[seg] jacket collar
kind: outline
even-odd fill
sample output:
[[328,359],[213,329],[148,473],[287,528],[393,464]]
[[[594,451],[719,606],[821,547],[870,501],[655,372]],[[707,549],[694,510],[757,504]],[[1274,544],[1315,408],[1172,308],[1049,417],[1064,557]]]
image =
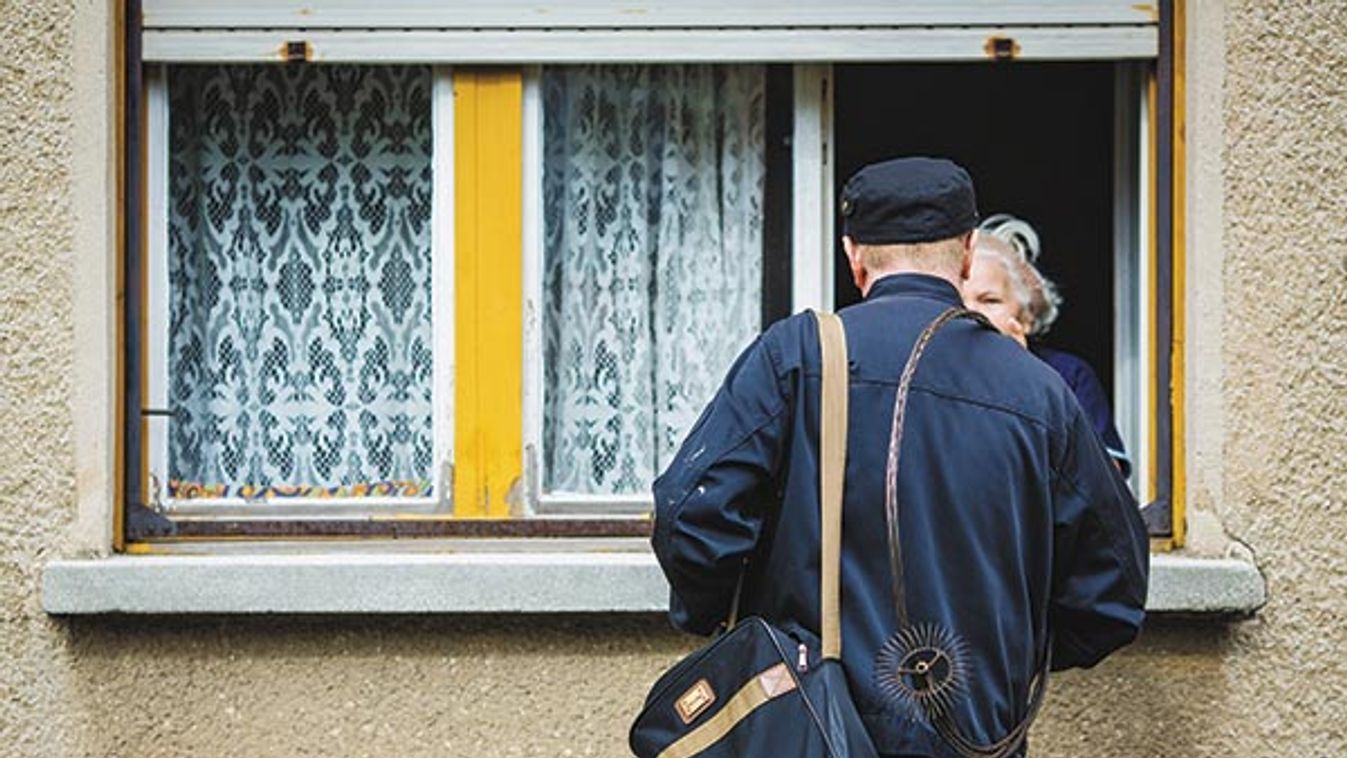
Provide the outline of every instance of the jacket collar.
[[937,301],[952,306],[961,307],[963,303],[961,294],[951,283],[942,278],[924,274],[905,273],[888,275],[874,281],[866,298],[867,301],[892,296],[920,297]]

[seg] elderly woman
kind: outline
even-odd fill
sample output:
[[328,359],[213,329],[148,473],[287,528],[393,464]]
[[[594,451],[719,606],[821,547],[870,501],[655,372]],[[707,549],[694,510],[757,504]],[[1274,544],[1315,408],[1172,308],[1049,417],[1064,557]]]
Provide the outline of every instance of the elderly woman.
[[1109,401],[1098,378],[1087,362],[1073,354],[1045,347],[1029,340],[1046,333],[1057,317],[1061,299],[1053,283],[1041,274],[1032,262],[1038,255],[1038,238],[1031,226],[1021,220],[1002,214],[987,219],[976,233],[973,264],[963,292],[966,307],[984,314],[998,330],[1016,340],[1055,369],[1071,388],[1107,450],[1125,476],[1130,474],[1131,465],[1113,421]]

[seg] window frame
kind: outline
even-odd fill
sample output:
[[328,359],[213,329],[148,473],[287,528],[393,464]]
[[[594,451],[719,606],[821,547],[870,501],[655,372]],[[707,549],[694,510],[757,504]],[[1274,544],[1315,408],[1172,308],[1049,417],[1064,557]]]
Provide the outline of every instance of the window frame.
[[[114,548],[122,550],[128,542],[187,537],[271,537],[359,535],[382,536],[634,536],[649,533],[649,520],[640,515],[537,515],[519,519],[499,510],[431,516],[199,521],[170,520],[149,506],[148,478],[140,476],[149,457],[142,419],[149,395],[143,380],[148,359],[140,318],[148,303],[145,288],[148,218],[145,64],[167,59],[274,61],[301,58],[368,60],[375,47],[425,63],[530,63],[519,52],[530,35],[551,35],[548,30],[528,29],[510,38],[509,60],[499,58],[503,28],[488,28],[463,47],[472,30],[446,29],[404,36],[401,30],[383,29],[358,44],[343,31],[281,28],[222,32],[169,27],[143,29],[141,0],[125,0],[117,41],[120,91],[118,97],[119,291],[122,307],[117,326],[118,437],[115,455]],[[1147,196],[1138,210],[1152,276],[1142,291],[1146,302],[1138,329],[1150,338],[1149,427],[1135,454],[1149,461],[1151,470],[1143,500],[1168,504],[1171,530],[1152,546],[1161,550],[1181,546],[1184,538],[1183,377],[1184,286],[1183,0],[1161,0],[1154,21],[1157,46],[1153,57],[1137,46],[1132,57],[1151,61],[1138,162]],[[630,60],[631,49],[660,60],[770,60],[781,54],[753,46],[727,49],[725,40],[751,34],[744,28],[708,32],[671,27],[629,32],[624,48],[593,48],[580,30],[551,38],[540,54],[550,61],[577,60]],[[832,192],[822,191],[817,206],[824,222],[807,225],[794,215],[792,307],[831,307],[831,286],[818,286],[832,276],[831,212],[823,207]],[[946,54],[945,60],[995,57],[985,27],[951,27],[923,36],[915,25],[870,42],[888,48],[892,57]],[[820,97],[826,102],[828,62],[848,59],[826,51],[829,28],[806,40],[784,26],[769,32],[793,37],[808,49],[794,55],[798,93],[801,67],[822,72]],[[1044,29],[1009,25],[989,30],[1025,42],[1025,57],[1064,57],[1081,49]],[[831,147],[821,124],[819,144],[820,184],[827,187]],[[1101,39],[1132,40],[1141,23],[1104,28]],[[989,41],[985,56],[965,49],[975,33]],[[802,163],[793,166],[797,207],[809,207],[800,193]],[[451,215],[446,227],[456,242],[461,234]],[[852,54],[873,57],[874,52],[862,44]],[[822,236],[821,250],[801,238]],[[453,361],[462,362],[462,346],[454,345]],[[706,37],[692,47],[685,47],[695,33]],[[796,143],[803,133],[797,104]],[[449,424],[450,451],[458,423]],[[151,5],[170,6],[175,0],[151,0]],[[813,268],[819,275],[811,281],[801,273]],[[892,53],[895,40],[909,46]],[[442,379],[436,354],[436,387]],[[458,380],[449,366],[447,382]]]
[[1153,199],[1149,161],[1144,159],[1150,148],[1149,122],[1152,116],[1146,94],[1147,64],[1120,64],[1115,70],[1114,95],[1114,258],[1113,304],[1114,308],[1113,407],[1115,421],[1133,466],[1129,482],[1134,492],[1141,493],[1150,479],[1153,464],[1146,453],[1153,423],[1148,410],[1153,389],[1147,379],[1153,369],[1152,338],[1147,297],[1154,278],[1147,233]]
[[1148,295],[1154,280],[1154,261],[1149,253],[1148,229],[1152,212],[1154,189],[1146,154],[1150,150],[1152,113],[1145,92],[1150,73],[1145,63],[1118,66],[1114,78],[1114,315],[1113,396],[1114,419],[1131,461],[1130,490],[1141,494],[1152,477],[1153,465],[1148,454],[1156,433],[1149,400],[1155,390],[1148,379],[1152,362],[1154,335],[1152,331],[1153,315],[1148,306]]

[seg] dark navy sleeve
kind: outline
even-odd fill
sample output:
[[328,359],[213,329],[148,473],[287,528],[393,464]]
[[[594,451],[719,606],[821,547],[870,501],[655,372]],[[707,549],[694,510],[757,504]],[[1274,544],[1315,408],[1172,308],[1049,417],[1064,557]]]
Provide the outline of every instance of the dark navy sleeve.
[[1110,456],[1116,459],[1122,468],[1124,477],[1130,474],[1131,467],[1123,443],[1114,423],[1110,404],[1100,381],[1094,371],[1084,361],[1080,361],[1079,369],[1069,383],[1075,395]]
[[1125,477],[1129,476],[1132,467],[1120,435],[1114,422],[1110,401],[1097,375],[1087,361],[1068,352],[1038,347],[1035,353],[1059,373],[1072,391],[1104,445],[1106,450],[1117,462]]
[[1053,584],[1049,621],[1053,636],[1053,670],[1092,666],[1112,651],[1130,642],[1137,635],[1144,617],[1149,561],[1149,541],[1137,507],[1121,477],[1106,455],[1087,417],[1078,409],[1073,409],[1054,470],[1054,537]]
[[743,562],[756,546],[769,502],[770,486],[789,426],[790,388],[777,373],[769,338],[761,337],[739,357],[713,400],[701,416],[666,471],[654,482],[655,526],[651,544],[671,586],[670,615],[675,627],[698,634],[709,634],[726,618]]

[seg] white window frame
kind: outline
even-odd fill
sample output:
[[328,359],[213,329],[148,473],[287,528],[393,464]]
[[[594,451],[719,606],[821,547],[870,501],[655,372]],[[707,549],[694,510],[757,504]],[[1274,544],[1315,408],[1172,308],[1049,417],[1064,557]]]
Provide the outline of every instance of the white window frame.
[[807,308],[829,311],[833,310],[835,276],[834,197],[833,82],[832,65],[799,63],[793,67],[794,91],[794,119],[792,141],[792,310],[797,312]]
[[433,455],[430,474],[433,488],[431,497],[262,498],[248,499],[238,497],[175,499],[167,496],[169,448],[168,417],[169,363],[168,197],[169,189],[169,112],[167,65],[147,65],[145,81],[147,148],[147,300],[146,327],[147,387],[145,424],[148,452],[147,466],[151,504],[173,518],[286,519],[331,519],[335,517],[446,514],[451,512],[452,493],[454,366],[454,298],[453,95],[452,70],[447,66],[432,66],[432,197],[431,234]]
[[1152,196],[1150,156],[1150,117],[1145,71],[1138,65],[1118,65],[1115,77],[1114,115],[1114,330],[1113,417],[1133,468],[1128,481],[1134,493],[1143,498],[1151,476],[1149,441],[1153,424],[1151,403],[1154,351],[1153,326],[1149,308],[1149,293],[1154,277],[1148,248]]

